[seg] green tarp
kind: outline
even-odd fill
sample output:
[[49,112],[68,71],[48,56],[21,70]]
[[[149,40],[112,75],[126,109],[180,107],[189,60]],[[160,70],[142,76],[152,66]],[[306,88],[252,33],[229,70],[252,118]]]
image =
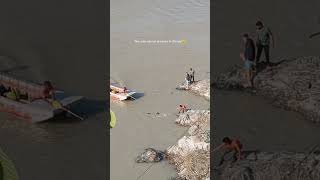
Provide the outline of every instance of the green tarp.
[[116,122],[116,117],[113,111],[110,110],[110,127],[113,128],[115,126]]
[[17,172],[13,163],[12,162],[4,152],[0,149],[0,154],[1,170],[1,175],[0,180],[19,180],[19,178]]

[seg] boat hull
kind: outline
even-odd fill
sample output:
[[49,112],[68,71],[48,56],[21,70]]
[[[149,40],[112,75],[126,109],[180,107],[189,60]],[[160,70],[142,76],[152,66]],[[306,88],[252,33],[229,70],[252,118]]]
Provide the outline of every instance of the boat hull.
[[[30,103],[22,103],[18,101],[14,101],[0,96],[0,111],[9,113],[19,118],[29,122],[34,123],[45,121],[50,119],[59,114],[63,112],[63,110],[52,107],[49,103],[44,100],[40,99],[32,102]],[[69,106],[73,105],[77,102],[83,98],[84,97],[78,96],[70,96],[70,97],[63,99],[60,101],[63,106]]]
[[[17,89],[22,93],[26,93],[29,95],[29,99],[37,99],[31,102],[26,101],[24,102],[12,100],[0,95],[0,111],[7,112],[12,114],[22,119],[32,122],[39,122],[47,120],[64,111],[54,107],[48,102],[42,99],[41,100],[43,90],[42,86],[36,83],[31,82],[18,79],[5,74],[0,74],[0,84],[7,88],[11,87]],[[66,107],[76,103],[84,97],[80,96],[71,96],[63,91],[55,91],[56,100],[60,102],[62,106]]]
[[110,93],[110,97],[114,99],[116,99],[122,101],[132,98],[133,95],[137,93],[131,90],[127,90],[125,94],[124,91],[123,93],[124,89],[120,87],[113,84],[114,85],[110,85],[110,89],[113,90],[119,91],[117,92],[119,93],[115,93],[111,91]]
[[15,101],[2,97],[0,97],[0,111],[9,113],[19,118],[27,121],[32,123],[39,122],[52,118],[54,115],[54,110],[51,108],[41,107],[39,103],[39,105],[30,103],[31,104],[25,104]]

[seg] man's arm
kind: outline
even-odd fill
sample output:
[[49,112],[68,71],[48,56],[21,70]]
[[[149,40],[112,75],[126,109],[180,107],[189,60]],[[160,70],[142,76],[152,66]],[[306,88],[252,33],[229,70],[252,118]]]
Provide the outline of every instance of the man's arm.
[[272,45],[273,49],[275,47],[275,43],[273,34],[271,30],[270,29],[269,27],[268,30],[271,37]]
[[224,143],[220,145],[216,148],[214,149],[213,150],[212,152],[214,152],[224,147]]
[[241,158],[241,150],[238,145],[237,147],[236,145],[236,150],[238,154],[238,160],[242,159]]

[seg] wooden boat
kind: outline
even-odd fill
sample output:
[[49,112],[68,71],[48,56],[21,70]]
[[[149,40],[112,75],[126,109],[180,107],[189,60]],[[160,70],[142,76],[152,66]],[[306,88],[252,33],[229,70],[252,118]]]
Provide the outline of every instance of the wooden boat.
[[[17,101],[8,98],[4,96],[0,96],[0,111],[4,112],[8,112],[22,119],[26,120],[30,122],[39,122],[44,121],[50,119],[64,111],[61,108],[52,106],[49,102],[45,100],[40,98],[43,91],[43,86],[39,84],[18,79],[5,74],[0,74],[0,84],[7,88],[14,88],[18,90],[20,94],[28,94],[28,100],[22,99]],[[55,96],[57,101],[60,102],[63,107],[69,106],[78,102],[84,97],[80,96],[71,96],[66,93],[62,91],[55,91]]]
[[123,101],[131,98],[132,99],[136,99],[132,96],[137,93],[131,90],[127,89],[125,93],[123,88],[118,85],[114,84],[110,84],[110,95],[113,99],[117,99],[121,101]]

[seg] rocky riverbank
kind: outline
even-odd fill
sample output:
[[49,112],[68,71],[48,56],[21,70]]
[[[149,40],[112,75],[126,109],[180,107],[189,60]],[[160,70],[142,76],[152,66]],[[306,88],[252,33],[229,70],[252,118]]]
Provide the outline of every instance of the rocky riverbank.
[[179,90],[188,90],[196,94],[204,97],[208,100],[210,100],[210,81],[209,79],[205,79],[205,80],[196,81],[190,84],[189,87],[187,86],[186,82],[185,82],[177,87],[176,89]]
[[320,57],[299,57],[301,58],[286,59],[272,65],[268,69],[263,64],[259,67],[256,75],[253,81],[254,87],[253,89],[245,89],[245,82],[242,73],[243,72],[242,67],[238,66],[232,67],[224,73],[217,76],[214,80],[213,87],[221,89],[229,89],[244,90],[273,99],[273,104],[283,108],[301,113],[309,120],[316,122],[320,122],[320,80]]
[[147,163],[154,162],[158,162],[164,159],[166,159],[176,167],[179,176],[174,179],[179,180],[210,180],[210,111],[206,110],[190,110],[182,114],[174,121],[180,125],[189,127],[187,134],[180,139],[177,144],[172,146],[168,148],[164,151],[159,151],[152,148],[148,148],[141,155],[137,157],[136,162],[139,163],[145,162]]
[[193,180],[197,179],[201,180],[205,180],[210,178],[210,111],[204,110],[199,110],[197,111],[191,110],[181,115],[176,119],[176,123],[183,126],[189,126],[188,134],[184,136],[179,140],[177,144],[167,149],[167,153],[169,161],[174,164],[177,170],[179,178],[189,180]]
[[257,153],[252,152],[247,154],[243,160],[233,163],[229,162],[221,166],[217,171],[220,175],[220,180],[303,180],[311,180],[320,179],[320,155],[319,151],[314,151],[310,153],[292,153],[288,152],[274,153],[261,152]]

